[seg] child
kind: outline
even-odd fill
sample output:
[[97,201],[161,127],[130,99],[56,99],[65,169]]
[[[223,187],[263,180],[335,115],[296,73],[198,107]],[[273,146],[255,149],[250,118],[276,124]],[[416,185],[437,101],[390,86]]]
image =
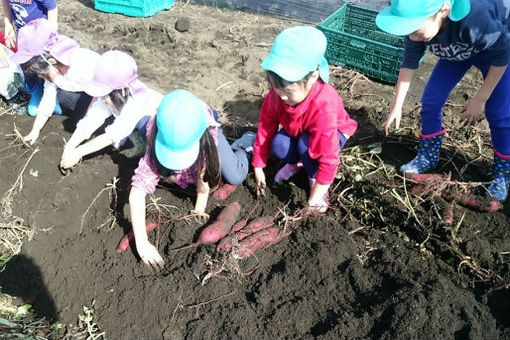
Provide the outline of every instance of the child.
[[57,24],[58,13],[56,0],[33,0],[29,1],[1,0],[4,19],[4,37],[6,45],[9,49],[15,47],[17,30],[29,23],[30,21],[41,18],[45,18],[54,23]]
[[[145,133],[145,126],[150,117],[155,114],[163,96],[158,92],[150,89],[138,79],[137,66],[133,58],[123,52],[113,50],[103,53],[97,63],[92,81],[86,85],[85,91],[94,98],[84,118],[78,122],[76,129],[64,148],[60,164],[62,169],[69,169],[78,163],[82,157],[100,150],[111,144],[118,149],[136,128],[144,137]],[[104,122],[110,115],[115,117],[114,122],[107,126],[102,134],[83,144],[81,143],[89,138]],[[139,144],[144,142],[137,138],[133,143]]]
[[[328,207],[328,190],[335,177],[340,160],[338,153],[348,139],[357,129],[357,123],[350,118],[337,91],[329,83],[329,67],[324,55],[328,43],[322,32],[312,27],[298,26],[283,30],[276,38],[270,52],[261,65],[266,72],[271,88],[261,108],[260,119],[254,149],[252,164],[254,168],[258,194],[263,194],[266,183],[265,175],[263,170],[271,153],[286,164],[275,176],[275,181],[287,180],[304,167],[309,178],[310,190],[308,206],[320,212],[325,212]],[[283,128],[278,130],[279,124]]]
[[[14,0],[2,0],[2,9],[4,17],[4,37],[6,46],[11,49],[15,50],[16,46],[17,34],[20,28],[34,20],[44,18],[53,23],[56,28],[58,21],[58,13],[56,0],[30,0],[26,1]],[[43,82],[36,77],[26,74],[24,76],[24,88],[26,92],[30,93],[31,97],[29,102],[28,113],[34,116],[36,115],[35,108],[37,108],[43,92]],[[62,111],[57,106],[57,113]]]
[[62,103],[66,112],[80,118],[84,115],[92,98],[82,91],[84,84],[92,78],[95,64],[99,58],[98,54],[89,50],[79,48],[76,41],[65,36],[56,34],[56,26],[45,19],[36,19],[20,29],[18,43],[18,52],[11,57],[12,61],[20,64],[25,73],[34,75],[44,81],[44,90],[37,108],[37,114],[31,132],[24,137],[24,141],[33,144],[37,139],[43,126],[55,110],[58,101]]
[[248,154],[253,144],[254,134],[249,132],[235,142],[234,146],[229,145],[217,121],[216,113],[211,108],[189,91],[183,90],[175,90],[166,95],[161,102],[156,115],[150,119],[147,125],[147,150],[132,178],[132,186],[129,199],[131,216],[137,251],[143,261],[150,266],[161,267],[164,263],[156,248],[148,241],[145,226],[145,196],[153,193],[161,177],[185,189],[190,184],[196,185],[197,198],[192,213],[204,218],[210,217],[205,213],[210,189],[218,185],[222,177],[227,182],[233,185],[240,185],[246,177],[249,165]]
[[451,91],[473,65],[482,71],[484,80],[474,97],[469,100],[460,119],[465,124],[473,124],[482,119],[484,109],[490,127],[494,154],[493,182],[488,189],[489,195],[502,202],[506,199],[510,182],[510,72],[507,67],[510,59],[510,38],[508,29],[510,8],[508,1],[498,0],[453,0],[449,1],[439,0],[424,1],[420,0],[393,0],[390,7],[380,12],[376,20],[377,25],[386,32],[397,35],[405,35],[404,55],[397,84],[393,107],[385,123],[386,135],[393,122],[399,127],[403,103],[415,70],[427,48],[439,58],[426,86],[422,98],[420,146],[416,158],[400,167],[402,173],[425,173],[437,167],[439,159],[440,149],[445,131],[442,125],[442,109]]

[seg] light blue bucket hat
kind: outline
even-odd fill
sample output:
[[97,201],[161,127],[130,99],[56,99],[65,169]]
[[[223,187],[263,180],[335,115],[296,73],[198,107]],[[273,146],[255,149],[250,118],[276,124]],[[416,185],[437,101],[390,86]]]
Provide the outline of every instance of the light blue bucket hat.
[[264,70],[273,72],[277,74],[286,81],[293,82],[299,81],[311,72],[319,68],[319,76],[325,83],[329,82],[329,65],[324,55],[327,47],[327,40],[324,34],[319,30],[310,26],[298,26],[284,29],[275,39],[269,54],[260,65]]
[[198,158],[200,147],[200,139],[207,127],[207,113],[205,104],[193,94],[186,90],[179,89],[171,92],[164,96],[157,111],[156,122],[158,130],[155,139],[155,154],[159,162],[166,168],[172,170],[182,170],[191,166]]
[[470,0],[391,0],[391,6],[379,12],[376,18],[376,25],[382,30],[393,35],[402,36],[408,35],[419,29],[425,22],[428,18],[436,14],[442,7],[446,3],[451,3],[451,8],[449,16],[451,20],[456,21],[461,20],[467,16],[470,10]]

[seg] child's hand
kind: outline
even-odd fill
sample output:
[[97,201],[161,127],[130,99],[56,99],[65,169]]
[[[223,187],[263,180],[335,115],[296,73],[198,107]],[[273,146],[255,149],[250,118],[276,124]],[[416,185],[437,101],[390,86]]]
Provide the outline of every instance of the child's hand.
[[484,113],[485,101],[479,99],[475,96],[467,102],[461,117],[460,122],[465,125],[472,125],[477,123],[484,118]]
[[71,168],[77,164],[81,159],[79,152],[75,149],[72,150],[64,150],[63,154],[61,159],[60,166],[63,169],[67,169]]
[[255,179],[256,185],[256,191],[257,197],[263,196],[264,198],[265,194],[266,182],[265,174],[263,168],[254,168]]
[[196,218],[198,222],[203,223],[207,221],[210,217],[209,214],[205,213],[204,211],[196,210],[192,210],[191,209],[190,214]]
[[4,20],[5,24],[5,29],[4,27],[5,33],[5,43],[8,48],[11,49],[16,46],[16,31],[14,27],[10,21],[6,20]]
[[149,242],[141,242],[140,244],[136,243],[136,247],[138,254],[142,260],[145,264],[150,266],[155,269],[159,270],[163,269],[164,265],[164,260],[160,255],[156,247]]
[[394,106],[390,113],[388,115],[386,120],[384,124],[384,128],[386,136],[389,134],[389,130],[393,122],[395,122],[395,129],[399,129],[402,113],[402,108],[401,106],[397,107]]
[[24,137],[23,138],[23,142],[30,143],[28,144],[32,145],[35,143],[39,136],[39,132],[37,131],[31,131],[29,134]]

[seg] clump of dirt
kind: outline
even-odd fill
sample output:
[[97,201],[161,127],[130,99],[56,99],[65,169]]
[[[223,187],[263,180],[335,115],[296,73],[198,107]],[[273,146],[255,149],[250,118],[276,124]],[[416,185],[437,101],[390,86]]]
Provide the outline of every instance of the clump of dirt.
[[[275,215],[281,227],[291,228],[292,233],[280,243],[242,262],[216,253],[214,245],[173,251],[195,240],[202,224],[186,217],[194,200],[170,187],[160,187],[149,201],[150,218],[163,222],[150,236],[166,259],[164,269],[156,273],[141,263],[133,249],[120,254],[114,253],[119,241],[130,228],[127,200],[131,176],[138,162],[108,149],[84,160],[70,175],[64,177],[56,170],[64,142],[73,129],[67,117],[52,117],[42,133],[38,151],[23,174],[23,188],[13,199],[14,214],[23,218],[38,235],[25,244],[22,254],[10,261],[0,278],[3,292],[31,301],[37,314],[72,324],[84,306],[94,300],[98,323],[110,339],[202,339],[221,338],[244,339],[342,339],[510,339],[508,312],[510,297],[508,204],[500,212],[481,213],[455,205],[452,225],[443,223],[436,200],[410,194],[412,186],[397,175],[397,167],[414,156],[419,122],[419,96],[434,60],[427,58],[411,90],[404,112],[401,132],[386,139],[380,130],[392,102],[393,87],[373,81],[352,71],[332,67],[332,83],[340,92],[351,115],[359,122],[359,131],[350,139],[343,153],[343,161],[330,195],[331,209],[323,216],[303,216],[300,211],[306,201],[308,183],[302,173],[289,182],[277,186],[271,180],[279,164],[272,163],[267,170],[269,191],[264,199],[256,200],[253,174],[225,202],[211,198],[207,207],[213,219],[226,204],[236,201],[244,207],[240,218]],[[131,53],[138,62],[140,77],[151,86],[165,93],[176,88],[187,88],[218,109],[228,137],[234,139],[247,129],[256,130],[260,105],[268,85],[259,66],[277,32],[296,23],[268,17],[186,4],[148,18],[131,18],[98,12],[86,1],[63,0],[59,4],[62,32],[79,40],[81,45],[100,51],[117,46]],[[450,173],[452,181],[486,182],[491,163],[488,128],[482,126],[449,130],[438,171]],[[13,184],[31,152],[18,143],[4,150],[1,158],[0,187],[4,192]],[[480,83],[479,75],[473,71],[456,89],[445,109],[445,126],[454,128],[462,105]],[[7,146],[14,126],[26,134],[34,120],[29,116],[0,115],[0,133]],[[176,20],[189,19],[189,31],[175,31]]]

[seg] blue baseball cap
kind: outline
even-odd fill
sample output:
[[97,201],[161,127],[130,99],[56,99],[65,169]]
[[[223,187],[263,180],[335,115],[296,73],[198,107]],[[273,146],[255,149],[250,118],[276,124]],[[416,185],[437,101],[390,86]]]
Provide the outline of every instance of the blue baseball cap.
[[310,26],[297,26],[283,30],[275,39],[269,54],[261,63],[261,67],[267,71],[271,71],[277,74],[286,81],[293,82],[299,81],[311,72],[319,68],[319,76],[326,84],[329,80],[329,65],[324,55],[327,47],[327,40],[324,34],[319,30]]
[[430,17],[434,15],[442,8],[444,4],[450,2],[451,8],[449,16],[452,21],[459,21],[466,17],[470,10],[470,0],[392,0],[390,6],[379,12],[376,18],[376,25],[382,30],[393,35],[402,36],[408,35],[418,30]]
[[200,139],[207,127],[207,114],[206,105],[192,93],[186,90],[179,89],[171,92],[164,96],[158,108],[156,118],[156,122],[158,130],[155,139],[155,154],[159,162],[166,168],[172,170],[181,170],[190,167],[198,158],[200,147]]

